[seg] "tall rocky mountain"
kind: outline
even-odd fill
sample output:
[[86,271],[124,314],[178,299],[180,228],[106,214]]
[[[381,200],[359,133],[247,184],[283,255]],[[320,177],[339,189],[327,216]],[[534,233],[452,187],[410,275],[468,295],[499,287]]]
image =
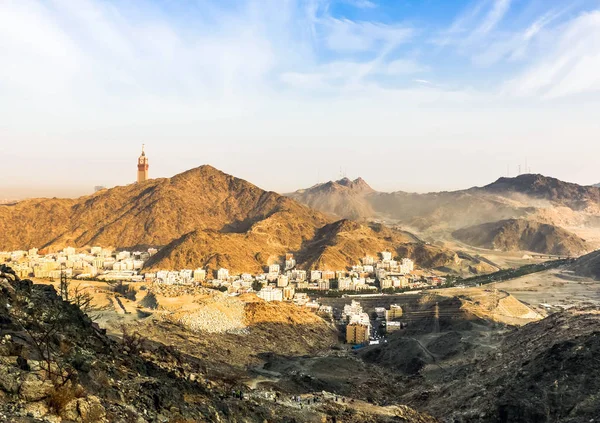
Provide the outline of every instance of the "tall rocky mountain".
[[353,181],[347,178],[316,185],[307,189],[297,191],[287,195],[311,207],[326,213],[350,219],[358,220],[372,216],[375,212],[368,202],[364,200],[365,196],[375,192],[361,177]]
[[[36,247],[51,251],[68,246],[83,247],[97,245],[121,249],[162,248],[147,264],[149,268],[172,268],[177,269],[207,266],[213,270],[223,266],[234,272],[261,272],[266,264],[280,260],[286,252],[295,252],[301,267],[322,266],[326,269],[342,269],[354,264],[365,254],[375,255],[384,248],[394,251],[404,242],[415,242],[406,234],[384,239],[384,235],[360,225],[350,228],[343,222],[334,223],[334,219],[284,196],[263,190],[246,181],[226,174],[210,166],[201,166],[170,178],[154,179],[143,183],[117,187],[76,199],[32,199],[13,204],[0,206],[0,250],[28,249]],[[342,181],[341,186],[370,190],[363,181]],[[317,254],[314,246],[327,246],[319,249]]]
[[573,227],[589,227],[600,228],[600,188],[579,185],[540,175],[527,174],[512,178],[501,178],[489,185],[456,191],[418,194],[399,191],[390,193],[348,188],[340,181],[317,185],[309,189],[297,191],[287,195],[316,209],[343,217],[366,220],[381,220],[398,223],[425,234],[449,234],[456,230],[481,224],[512,219],[528,219],[564,228]]
[[495,249],[506,251],[516,251],[520,250],[548,254],[575,256],[585,253],[590,250],[585,240],[561,228],[551,225],[523,219],[508,219],[495,222],[487,223],[460,229],[453,233],[454,237],[470,245],[482,248]]

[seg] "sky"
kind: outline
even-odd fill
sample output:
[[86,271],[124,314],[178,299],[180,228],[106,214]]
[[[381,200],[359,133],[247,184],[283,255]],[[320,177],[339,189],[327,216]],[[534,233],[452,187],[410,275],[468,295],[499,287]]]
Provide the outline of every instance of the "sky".
[[112,186],[135,182],[137,157],[145,143],[152,177],[167,177],[206,163],[269,190],[287,192],[343,176],[364,178],[373,188],[384,191],[430,191],[460,189],[490,183],[499,177],[529,171],[583,184],[600,183],[600,0],[135,0],[0,0],[0,199],[33,196],[70,196],[91,193],[95,185]]

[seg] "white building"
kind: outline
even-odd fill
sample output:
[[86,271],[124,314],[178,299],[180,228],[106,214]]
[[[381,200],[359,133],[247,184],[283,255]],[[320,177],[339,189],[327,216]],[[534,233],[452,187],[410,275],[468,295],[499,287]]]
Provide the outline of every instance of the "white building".
[[228,279],[229,277],[229,273],[228,269],[222,268],[220,268],[217,272],[217,279],[223,281],[229,280]]
[[260,290],[256,295],[266,301],[282,301],[283,299],[283,290],[281,289],[275,288],[268,286]]
[[288,277],[284,275],[279,275],[277,279],[277,286],[280,287],[284,287],[288,286],[289,282]]
[[198,268],[194,270],[193,274],[193,278],[195,282],[203,282],[206,278],[206,272],[205,270],[201,268]]
[[285,261],[285,270],[289,270],[294,268],[296,265],[296,260],[292,258]]

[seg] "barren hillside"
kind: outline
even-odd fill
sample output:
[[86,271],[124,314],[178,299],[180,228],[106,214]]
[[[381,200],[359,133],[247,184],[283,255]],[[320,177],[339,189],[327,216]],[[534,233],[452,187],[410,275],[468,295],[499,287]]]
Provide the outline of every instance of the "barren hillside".
[[551,225],[523,219],[509,219],[496,222],[467,227],[453,232],[453,236],[459,240],[470,245],[482,248],[495,249],[506,251],[530,251],[545,254],[576,256],[591,250],[585,240],[561,228]]
[[597,280],[600,280],[600,251],[595,251],[579,258],[574,264],[570,266],[570,269],[574,271],[577,275],[585,277],[590,277]]

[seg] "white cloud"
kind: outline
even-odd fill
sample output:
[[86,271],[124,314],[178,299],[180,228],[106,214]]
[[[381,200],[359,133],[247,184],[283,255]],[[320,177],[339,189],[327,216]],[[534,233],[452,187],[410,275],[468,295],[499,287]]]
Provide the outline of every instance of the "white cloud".
[[520,96],[541,96],[545,98],[552,98],[600,91],[600,27],[600,11],[585,13],[554,30],[553,48],[546,54],[538,58],[519,75],[506,84],[503,91],[508,94]]
[[484,35],[488,33],[495,28],[509,10],[511,4],[511,0],[494,0],[494,3],[491,9],[484,19],[482,23],[476,28],[472,36],[479,37]]
[[[496,40],[488,43],[478,52],[473,54],[473,62],[478,65],[483,66],[490,66],[504,60],[515,61],[527,59],[532,44],[551,23],[555,21],[567,11],[567,9],[563,9],[558,11],[552,10],[538,18],[527,27],[521,31],[505,33],[498,35]],[[540,45],[537,47],[541,48],[544,46]]]
[[[409,149],[417,173],[425,160],[437,154],[439,161],[453,167],[439,170],[447,174],[464,167],[464,180],[470,180],[472,162],[438,153],[447,144],[456,151],[488,148],[492,157],[499,149],[516,150],[529,140],[540,145],[550,138],[556,147],[568,136],[588,144],[597,126],[594,108],[570,108],[535,101],[540,96],[555,97],[598,90],[599,13],[589,13],[561,26],[552,13],[542,14],[517,32],[504,32],[501,23],[509,9],[506,2],[489,8],[477,5],[449,31],[453,38],[443,56],[430,55],[420,43],[420,28],[400,23],[360,22],[331,16],[327,0],[252,0],[234,9],[222,9],[216,0],[212,9],[176,18],[149,1],[123,2],[51,0],[0,1],[0,139],[13,142],[0,144],[14,160],[1,170],[7,175],[31,175],[37,172],[54,179],[57,168],[73,169],[61,161],[67,151],[69,161],[97,167],[79,175],[65,174],[61,182],[79,178],[82,184],[121,183],[131,176],[128,156],[136,157],[140,144],[145,141],[153,153],[153,174],[169,175],[206,161],[272,189],[272,175],[261,170],[280,165],[281,184],[289,190],[305,184],[306,162],[321,161],[330,168],[334,160],[348,160],[347,166],[374,171],[380,169],[384,181]],[[474,88],[482,75],[498,85],[511,73],[500,65],[509,60],[526,67],[512,82],[506,96],[497,96],[494,88]],[[488,63],[499,65],[492,72],[482,71],[455,57],[465,54],[473,58],[487,49],[495,51]],[[19,169],[33,150],[48,160],[48,168]],[[376,141],[387,154],[375,161],[364,161],[365,146]],[[124,162],[124,173],[105,176],[105,163]],[[478,30],[484,35],[468,44],[464,40]],[[276,151],[294,159],[274,161]],[[93,181],[87,173],[114,179]],[[524,93],[533,97],[515,99],[514,95]]]
[[414,33],[413,29],[407,26],[397,24],[393,25],[389,25],[375,22],[358,22],[347,19],[340,19],[328,17],[320,21],[323,28],[325,41],[328,48],[335,51],[346,51],[350,52],[365,51],[375,49],[381,44],[386,45],[397,45],[408,41]]
[[391,75],[401,75],[423,73],[430,71],[429,67],[421,64],[414,60],[410,59],[397,59],[392,61],[388,64],[385,67],[384,73]]

